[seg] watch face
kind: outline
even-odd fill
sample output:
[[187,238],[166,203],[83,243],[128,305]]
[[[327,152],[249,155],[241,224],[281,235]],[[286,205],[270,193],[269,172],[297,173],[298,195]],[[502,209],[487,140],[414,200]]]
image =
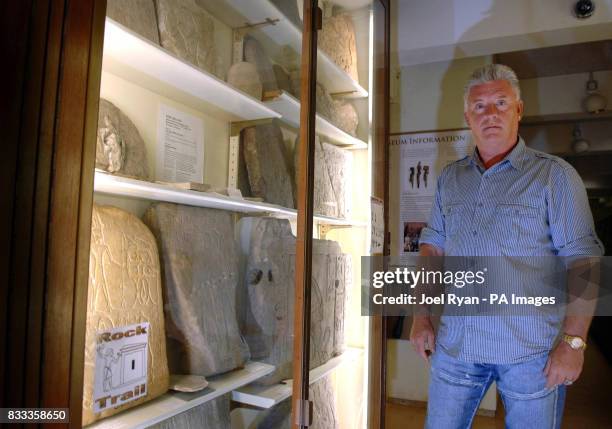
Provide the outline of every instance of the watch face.
[[575,349],[579,348],[582,346],[583,342],[580,338],[572,338],[571,341],[571,347]]

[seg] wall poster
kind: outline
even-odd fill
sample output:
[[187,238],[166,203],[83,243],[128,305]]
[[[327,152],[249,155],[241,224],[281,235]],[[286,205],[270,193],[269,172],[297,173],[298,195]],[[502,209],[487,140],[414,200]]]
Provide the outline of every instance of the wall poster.
[[446,165],[464,157],[473,151],[471,132],[467,129],[456,130],[398,134],[390,136],[390,147],[389,151],[390,165],[390,173],[391,217],[390,221],[392,230],[392,255],[399,256],[419,251],[420,231],[427,225],[436,190],[436,185],[439,174]]

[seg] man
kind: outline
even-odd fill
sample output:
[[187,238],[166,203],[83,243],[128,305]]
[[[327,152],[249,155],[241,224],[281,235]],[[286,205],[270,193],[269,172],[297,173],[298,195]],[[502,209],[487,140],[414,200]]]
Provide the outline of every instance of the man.
[[[559,158],[527,148],[517,132],[523,109],[518,81],[514,72],[506,66],[493,64],[475,70],[464,89],[464,117],[471,130],[476,147],[472,155],[447,166],[440,175],[429,224],[422,232],[420,254],[427,256],[548,256],[571,257],[600,256],[604,248],[595,233],[584,185],[574,168]],[[469,428],[479,404],[491,383],[495,381],[505,406],[507,428],[560,428],[566,386],[574,382],[582,370],[584,348],[591,316],[568,315],[562,320],[529,320],[519,317],[474,316],[470,317],[443,317],[436,338],[430,316],[414,316],[410,337],[417,352],[426,360],[432,360],[426,428]],[[525,279],[533,273],[525,272],[518,266],[512,268]]]

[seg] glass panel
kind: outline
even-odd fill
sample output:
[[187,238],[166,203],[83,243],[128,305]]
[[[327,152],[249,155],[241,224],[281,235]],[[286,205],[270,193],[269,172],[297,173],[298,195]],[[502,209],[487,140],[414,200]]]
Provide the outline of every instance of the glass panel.
[[[279,382],[292,378],[295,252],[295,146],[299,124],[299,98],[302,33],[300,2],[265,0],[108,0],[95,176],[95,206],[93,212],[87,326],[83,424],[98,427],[125,426],[236,428],[259,427],[286,427],[290,421],[290,386]],[[230,412],[230,399],[236,401]]]
[[314,426],[330,428],[365,428],[367,416],[367,349],[369,318],[362,317],[360,305],[361,257],[368,254],[371,183],[371,143],[374,137],[372,100],[369,96],[373,87],[374,48],[377,33],[373,23],[380,24],[384,35],[384,19],[381,24],[374,20],[374,6],[371,1],[318,2],[323,12],[323,27],[318,33],[317,91],[316,96],[317,108],[314,189],[314,232],[313,255],[310,354],[311,359],[310,398],[314,407]]

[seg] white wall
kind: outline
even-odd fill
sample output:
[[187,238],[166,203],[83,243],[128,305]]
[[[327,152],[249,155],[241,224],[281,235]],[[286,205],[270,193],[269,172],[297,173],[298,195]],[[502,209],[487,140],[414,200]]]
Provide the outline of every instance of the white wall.
[[612,38],[612,0],[597,0],[595,14],[587,20],[577,20],[571,13],[575,0],[434,0],[416,2],[411,0],[393,0],[394,11],[392,17],[397,23],[398,51],[400,64],[407,65],[518,50]]

